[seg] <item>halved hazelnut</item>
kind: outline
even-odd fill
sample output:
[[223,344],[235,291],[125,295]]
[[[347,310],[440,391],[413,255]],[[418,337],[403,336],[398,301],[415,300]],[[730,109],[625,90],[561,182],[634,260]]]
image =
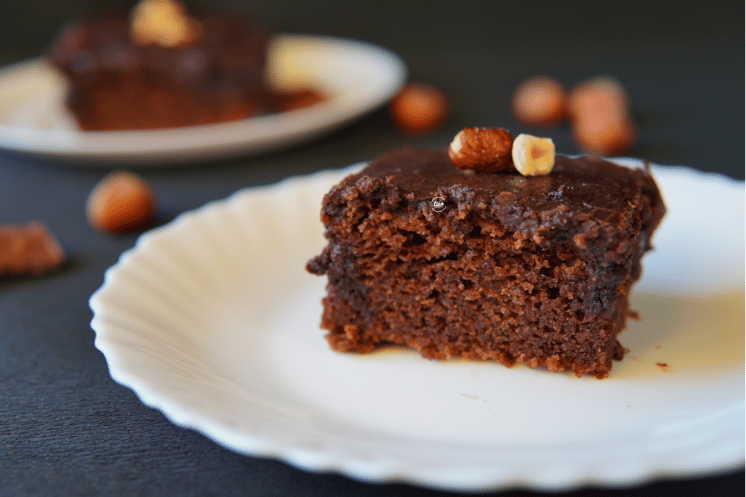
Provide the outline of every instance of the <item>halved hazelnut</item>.
[[555,147],[553,141],[549,138],[542,138],[526,134],[520,134],[513,140],[512,153],[513,163],[520,174],[525,176],[548,175],[551,171],[554,165],[555,159]]

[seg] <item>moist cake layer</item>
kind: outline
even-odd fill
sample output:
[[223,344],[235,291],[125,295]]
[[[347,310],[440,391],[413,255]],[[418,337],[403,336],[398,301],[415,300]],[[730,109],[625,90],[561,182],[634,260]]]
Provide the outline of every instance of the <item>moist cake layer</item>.
[[656,185],[646,169],[628,169],[594,157],[557,157],[550,176],[523,177],[517,173],[467,174],[453,167],[446,151],[404,148],[385,155],[360,172],[345,179],[325,196],[321,213],[329,245],[306,266],[312,273],[329,276],[322,320],[331,348],[347,352],[371,352],[378,344],[395,343],[417,348],[425,357],[437,359],[460,358],[493,360],[508,365],[524,361],[528,366],[606,377],[614,359],[622,359],[624,351],[617,339],[629,316],[628,297],[632,285],[641,275],[640,257],[650,246],[649,238],[665,211]]

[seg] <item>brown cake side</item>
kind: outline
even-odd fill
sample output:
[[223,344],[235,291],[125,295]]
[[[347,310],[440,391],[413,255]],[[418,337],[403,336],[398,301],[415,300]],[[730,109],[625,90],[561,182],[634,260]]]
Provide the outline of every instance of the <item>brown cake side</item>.
[[555,371],[569,370],[578,375],[608,376],[613,359],[622,359],[624,351],[617,338],[630,314],[628,300],[630,289],[641,273],[640,257],[650,248],[650,237],[666,210],[654,181],[647,170],[633,170],[591,157],[574,159],[558,156],[550,176],[524,177],[516,173],[466,174],[453,168],[445,150],[429,151],[405,148],[387,154],[333,188],[324,198],[321,215],[329,245],[306,266],[311,273],[329,276],[321,324],[334,351],[368,353],[381,343],[401,344],[418,349],[425,358],[446,359],[457,357],[496,361],[509,366],[518,362]]
[[203,12],[189,13],[189,17],[199,28],[191,39],[171,47],[156,43],[143,43],[133,38],[131,12],[117,12],[71,23],[63,28],[51,47],[49,55],[51,62],[67,78],[70,88],[67,104],[83,130],[148,129],[207,124],[250,117],[272,110],[275,98],[263,82],[269,32],[265,27],[244,16]]

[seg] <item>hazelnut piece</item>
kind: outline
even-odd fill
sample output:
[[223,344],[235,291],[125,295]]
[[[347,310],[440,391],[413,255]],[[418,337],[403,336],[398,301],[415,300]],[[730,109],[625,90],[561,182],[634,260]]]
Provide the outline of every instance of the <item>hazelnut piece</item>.
[[513,143],[513,136],[508,130],[501,128],[465,128],[456,135],[450,146],[448,151],[450,159],[454,166],[460,169],[483,173],[492,173],[500,171],[509,171],[513,170],[511,155]]
[[555,147],[551,138],[541,138],[526,134],[519,134],[514,140],[512,148],[512,156],[515,167],[519,173],[525,176],[548,175],[552,170],[555,160]]
[[32,222],[25,225],[0,225],[0,277],[5,276],[24,275],[28,274],[39,275],[59,267],[65,262],[65,253],[57,240],[51,232],[42,222]]

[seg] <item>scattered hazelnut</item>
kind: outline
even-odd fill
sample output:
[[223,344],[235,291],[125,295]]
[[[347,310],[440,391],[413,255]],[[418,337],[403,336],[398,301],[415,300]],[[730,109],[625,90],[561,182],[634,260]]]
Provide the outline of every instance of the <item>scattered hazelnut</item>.
[[522,122],[529,125],[547,126],[557,124],[565,117],[566,111],[567,92],[564,86],[556,79],[546,76],[536,76],[526,80],[517,87],[512,97],[512,109],[516,118]]
[[138,176],[129,172],[115,171],[103,178],[94,188],[87,199],[86,212],[89,223],[95,228],[103,232],[116,233],[144,229],[151,224],[155,216],[155,196],[150,186]]
[[555,160],[555,147],[551,138],[541,138],[526,134],[519,134],[513,142],[512,151],[513,162],[519,173],[525,176],[548,175],[552,170]]
[[573,136],[578,146],[588,152],[603,155],[612,155],[625,153],[633,145],[636,135],[635,126],[631,118],[629,108],[629,99],[626,91],[619,81],[609,76],[601,76],[581,83],[572,89],[569,99],[569,112],[573,120]]
[[627,152],[634,143],[636,135],[635,126],[629,118],[615,114],[592,114],[582,115],[573,123],[573,136],[579,147],[588,152],[601,155],[618,155]]
[[166,47],[173,47],[191,44],[201,36],[203,29],[199,21],[187,15],[187,11],[184,5],[177,0],[143,0],[133,8],[131,15],[130,35],[137,44],[144,45],[157,44]]
[[579,119],[590,114],[619,115],[627,116],[629,112],[629,99],[626,91],[618,80],[610,76],[600,76],[580,83],[571,90],[568,100],[568,112],[572,119]]
[[450,107],[448,99],[444,92],[430,85],[422,83],[410,83],[403,88],[393,99],[389,107],[390,114],[395,124],[406,133],[414,135],[427,133],[433,131],[442,125],[449,115]]
[[511,157],[511,150],[513,146],[513,136],[508,130],[501,128],[466,128],[458,133],[450,145],[448,152],[453,165],[459,169],[485,173],[491,173],[501,171],[509,171],[513,169]]

